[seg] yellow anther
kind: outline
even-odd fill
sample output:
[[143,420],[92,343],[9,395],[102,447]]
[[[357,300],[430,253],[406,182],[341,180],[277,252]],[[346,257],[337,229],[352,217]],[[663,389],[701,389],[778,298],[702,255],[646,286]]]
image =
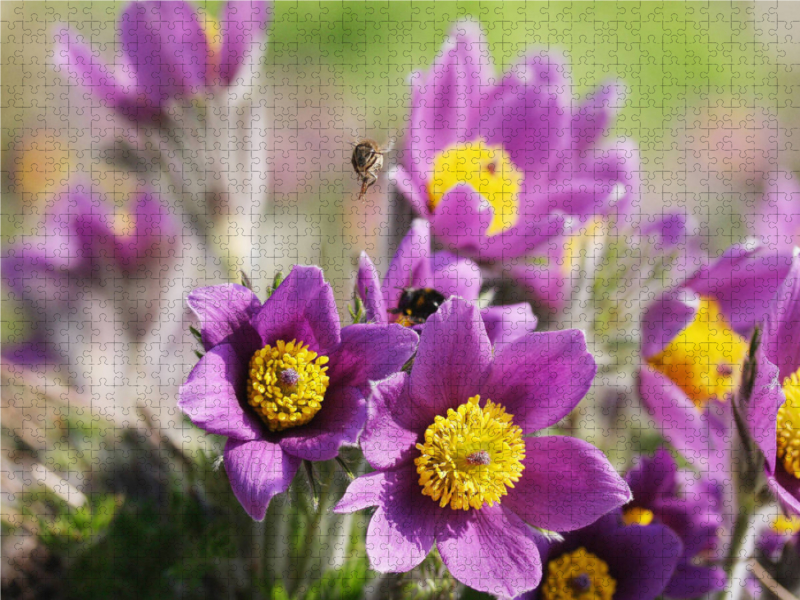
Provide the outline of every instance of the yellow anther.
[[651,524],[654,518],[653,512],[647,509],[636,507],[632,507],[623,511],[623,522],[627,525],[640,525],[645,526]]
[[553,560],[549,561],[541,590],[542,600],[611,600],[616,590],[616,581],[609,573],[607,563],[592,553],[581,547],[574,551],[564,554]]
[[798,370],[784,380],[782,387],[786,400],[779,410],[777,417],[777,454],[787,472],[800,480],[800,368]]

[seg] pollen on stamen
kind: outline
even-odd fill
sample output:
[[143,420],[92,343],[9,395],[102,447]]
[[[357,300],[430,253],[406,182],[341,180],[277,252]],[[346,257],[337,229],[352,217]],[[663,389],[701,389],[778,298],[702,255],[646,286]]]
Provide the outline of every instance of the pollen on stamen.
[[779,410],[777,417],[777,455],[787,473],[800,480],[800,369],[799,369],[784,380],[782,387],[786,400]]

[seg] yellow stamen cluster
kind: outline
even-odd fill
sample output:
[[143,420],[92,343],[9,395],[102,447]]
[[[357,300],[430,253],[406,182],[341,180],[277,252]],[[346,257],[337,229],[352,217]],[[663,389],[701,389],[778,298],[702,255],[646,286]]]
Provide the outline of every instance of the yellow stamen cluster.
[[800,369],[797,371],[785,379],[782,386],[786,401],[779,409],[777,417],[777,454],[787,472],[800,480]]
[[716,302],[708,298],[701,298],[699,308],[693,321],[682,330],[661,353],[649,360],[651,366],[665,375],[682,389],[698,408],[702,408],[710,399],[725,400],[732,395],[740,380],[743,360],[747,350],[747,342],[730,327]]
[[513,163],[510,157],[501,146],[490,146],[481,140],[451,146],[440,153],[434,159],[433,174],[428,184],[429,202],[430,209],[434,210],[446,193],[459,184],[468,184],[483,197],[493,209],[493,217],[487,231],[488,236],[499,234],[513,227],[519,219],[519,202],[518,197],[525,176]]
[[488,400],[483,408],[479,407],[480,396],[474,396],[455,410],[449,409],[446,417],[438,416],[426,430],[424,444],[416,444],[421,454],[415,461],[423,494],[429,496],[443,507],[448,505],[455,510],[480,509],[486,502],[491,506],[507,493],[507,488],[519,479],[524,467],[521,462],[525,457],[525,446],[521,428],[513,424],[511,415],[501,406]]
[[274,347],[267,345],[255,353],[250,362],[247,386],[247,396],[248,402],[272,431],[279,431],[308,423],[320,409],[329,381],[327,370],[328,357],[318,355],[301,342],[294,340],[287,343],[279,339]]
[[776,533],[787,536],[795,535],[800,530],[800,517],[794,515],[790,516],[779,515],[774,520],[771,527]]
[[651,524],[654,518],[654,513],[650,510],[638,507],[632,507],[624,510],[622,520],[627,525],[638,525],[645,526]]
[[544,600],[611,600],[616,590],[616,580],[608,573],[608,564],[582,547],[548,562],[544,583],[541,588],[541,595]]

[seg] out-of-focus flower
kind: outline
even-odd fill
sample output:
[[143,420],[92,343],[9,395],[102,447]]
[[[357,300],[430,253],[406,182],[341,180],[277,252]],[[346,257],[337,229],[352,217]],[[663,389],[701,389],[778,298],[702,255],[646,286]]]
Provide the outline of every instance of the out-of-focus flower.
[[[680,286],[666,291],[646,310],[642,322],[641,356],[646,363],[641,367],[639,386],[642,399],[661,429],[662,435],[678,450],[692,460],[727,460],[725,436],[731,425],[729,401],[739,386],[747,344],[745,337],[763,317],[769,307],[769,301],[788,272],[790,259],[785,255],[754,246],[738,245],[731,248],[710,265],[700,269]],[[728,472],[726,468],[714,472],[721,476]]]
[[381,379],[399,370],[414,352],[418,338],[415,332],[397,325],[353,325],[341,328],[332,291],[319,268],[296,266],[263,305],[248,288],[232,284],[202,288],[190,293],[188,303],[200,320],[203,344],[206,351],[181,388],[179,406],[196,425],[208,432],[229,437],[224,450],[224,462],[234,493],[251,518],[262,521],[272,496],[287,489],[302,460],[318,461],[335,459],[342,444],[354,443],[364,424],[369,381]]
[[789,517],[778,515],[758,533],[755,549],[755,560],[758,566],[752,565],[746,581],[746,587],[751,597],[757,600],[764,598],[774,598],[773,594],[762,594],[763,589],[773,591],[776,583],[791,593],[796,594],[800,589],[800,572],[797,568],[800,557],[800,517],[795,516]]
[[412,371],[399,373],[373,386],[366,427],[360,441],[366,459],[376,471],[354,480],[335,510],[346,513],[378,505],[367,532],[367,548],[372,568],[382,572],[403,572],[418,566],[435,543],[444,563],[456,579],[476,589],[510,598],[538,585],[542,576],[540,555],[536,543],[543,536],[526,524],[549,530],[566,531],[583,527],[630,500],[629,489],[600,451],[584,441],[568,437],[522,437],[558,422],[577,405],[592,383],[596,368],[581,331],[531,332],[493,352],[478,309],[460,298],[451,298],[425,323]]
[[638,463],[627,473],[625,478],[631,489],[633,500],[623,508],[623,521],[629,525],[646,525],[657,523],[665,525],[678,535],[683,545],[683,550],[673,575],[663,592],[665,596],[676,598],[697,598],[709,592],[724,589],[726,578],[722,567],[703,566],[703,562],[714,558],[720,531],[724,524],[721,512],[723,499],[719,485],[700,475],[678,471],[677,465],[667,450],[660,448],[652,458],[641,457]]
[[604,84],[581,104],[574,104],[566,63],[546,53],[530,53],[497,83],[485,36],[478,25],[464,20],[456,24],[429,72],[412,75],[412,110],[404,155],[404,164],[389,175],[418,214],[431,221],[434,234],[451,249],[459,249],[486,260],[524,256],[541,243],[563,232],[566,215],[586,217],[627,210],[638,194],[638,151],[632,143],[623,139],[600,148],[599,141],[609,127],[623,96],[619,84]]
[[777,171],[769,175],[764,192],[756,207],[755,214],[746,216],[750,228],[762,241],[766,246],[790,253],[794,246],[800,246],[800,184],[791,172]]
[[233,86],[247,54],[260,51],[265,40],[271,5],[264,1],[226,2],[218,25],[209,15],[198,13],[189,3],[181,1],[130,2],[119,19],[119,34],[123,55],[116,69],[105,63],[64,26],[57,33],[58,40],[55,51],[55,62],[74,80],[113,109],[135,120],[157,115],[167,101],[199,93],[209,88]]
[[541,548],[544,575],[541,587],[522,596],[517,600],[580,600],[585,597],[600,600],[652,600],[662,593],[670,580],[682,551],[681,541],[671,529],[661,524],[625,525],[618,510],[614,511],[588,527],[566,534],[563,541]]
[[[405,290],[412,289],[433,290],[428,295],[443,300],[451,296],[458,296],[470,302],[478,301],[482,280],[480,270],[477,264],[470,260],[461,258],[449,252],[430,253],[430,223],[417,218],[400,244],[381,285],[377,271],[366,253],[362,253],[358,272],[357,291],[365,306],[367,320],[377,323],[399,322],[413,326],[425,320],[410,318],[399,309]],[[487,307],[480,310],[491,344],[503,343],[535,330],[537,321],[528,302],[514,305]]]
[[751,397],[740,397],[739,409],[753,439],[758,445],[765,459],[764,466],[769,487],[782,504],[800,515],[800,251],[796,250],[790,272],[779,289],[766,319],[761,344],[756,355],[756,370]]

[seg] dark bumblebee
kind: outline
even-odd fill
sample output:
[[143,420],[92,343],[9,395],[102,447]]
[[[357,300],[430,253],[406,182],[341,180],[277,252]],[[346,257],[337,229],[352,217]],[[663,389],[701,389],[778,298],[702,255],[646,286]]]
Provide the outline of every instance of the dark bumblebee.
[[405,288],[400,297],[397,308],[387,310],[389,313],[402,315],[397,321],[407,326],[421,324],[425,322],[429,317],[435,313],[446,299],[444,295],[432,288]]
[[361,141],[354,147],[351,158],[352,165],[355,172],[361,180],[362,185],[359,196],[359,200],[363,199],[367,191],[378,179],[378,173],[383,167],[385,151],[381,149],[375,141],[367,139]]

